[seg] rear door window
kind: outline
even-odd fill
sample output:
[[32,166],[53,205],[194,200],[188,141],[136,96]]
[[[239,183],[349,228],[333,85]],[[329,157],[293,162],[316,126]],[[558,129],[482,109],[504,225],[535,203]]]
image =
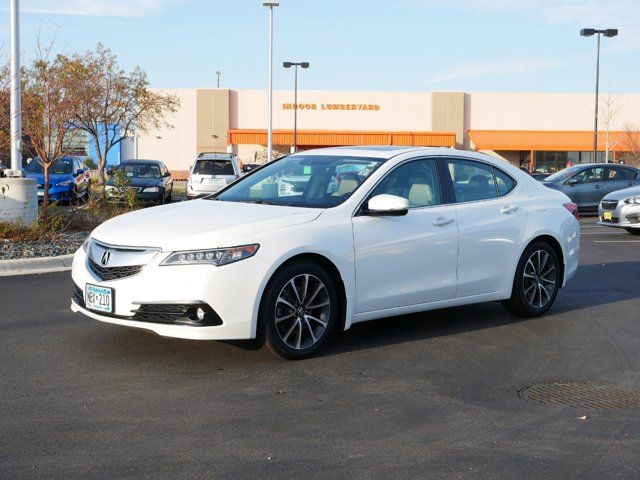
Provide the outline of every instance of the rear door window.
[[233,164],[230,160],[198,160],[194,167],[193,173],[203,175],[235,175]]
[[448,159],[446,160],[453,185],[456,202],[459,203],[483,200],[497,198],[498,194],[494,178],[492,166],[480,162],[458,159]]
[[637,176],[637,172],[627,168],[617,167],[610,167],[607,176],[606,181],[616,181],[635,180]]

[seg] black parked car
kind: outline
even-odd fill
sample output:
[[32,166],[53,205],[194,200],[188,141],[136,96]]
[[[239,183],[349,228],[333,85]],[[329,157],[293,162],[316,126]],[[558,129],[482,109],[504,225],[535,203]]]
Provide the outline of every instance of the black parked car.
[[105,189],[110,198],[116,200],[122,200],[123,196],[123,192],[119,192],[114,183],[114,175],[118,172],[123,172],[130,182],[130,187],[136,192],[136,199],[142,203],[158,205],[171,202],[173,189],[173,179],[170,172],[162,162],[157,160],[142,160],[135,159],[122,161],[117,168],[107,170],[107,173],[110,177],[106,185]]

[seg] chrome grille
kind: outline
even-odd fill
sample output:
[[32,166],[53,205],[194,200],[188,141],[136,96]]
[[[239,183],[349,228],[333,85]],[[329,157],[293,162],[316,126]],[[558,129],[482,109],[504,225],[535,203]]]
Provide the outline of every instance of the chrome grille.
[[96,263],[89,256],[88,262],[91,269],[100,279],[106,281],[111,280],[115,280],[132,276],[138,274],[142,270],[143,266],[141,265],[137,265],[114,267],[103,267]]
[[617,201],[604,201],[604,199],[601,203],[601,205],[602,209],[607,210],[615,210],[617,207],[619,202]]

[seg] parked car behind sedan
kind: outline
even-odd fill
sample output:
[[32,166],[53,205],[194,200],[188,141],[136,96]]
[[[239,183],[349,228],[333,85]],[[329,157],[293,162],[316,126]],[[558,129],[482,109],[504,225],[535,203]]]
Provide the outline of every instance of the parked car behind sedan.
[[640,169],[624,165],[608,164],[582,164],[566,168],[544,179],[542,183],[547,187],[564,192],[578,207],[581,212],[596,212],[599,204],[605,195],[626,188],[640,184]]
[[[49,167],[49,201],[58,202],[69,202],[88,199],[90,195],[91,182],[90,177],[90,170],[78,157],[66,156],[59,159]],[[23,170],[26,178],[33,178],[37,180],[38,196],[39,201],[42,201],[44,196],[44,169],[38,158],[34,158]]]
[[[271,162],[206,199],[132,212],[114,218],[99,226],[75,255],[72,270],[74,285],[71,309],[103,322],[151,330],[163,336],[202,340],[259,339],[270,351],[294,360],[315,354],[330,340],[332,333],[368,320],[447,307],[500,300],[514,315],[540,316],[552,306],[559,291],[578,269],[580,226],[567,207],[569,199],[560,192],[548,189],[514,166],[488,155],[442,148],[346,147],[305,151]],[[280,180],[293,172],[299,185],[294,191],[278,188]],[[329,188],[340,176],[337,189]]]
[[186,193],[187,199],[193,199],[213,194],[225,187],[239,178],[242,174],[240,166],[237,157],[232,154],[200,154],[190,169],[190,174],[187,181],[187,189]]
[[130,187],[134,190],[136,200],[144,204],[158,205],[171,202],[173,189],[173,180],[170,172],[162,161],[154,160],[144,160],[135,159],[122,161],[115,169],[110,169],[106,172],[111,176],[105,185],[105,190],[110,199],[114,201],[122,201],[124,198],[124,192],[119,191],[114,182],[116,172],[122,172],[129,181]]
[[598,211],[599,217],[599,224],[609,227],[619,228],[623,228],[628,232],[635,235],[640,235],[640,187],[633,187],[624,189],[606,195],[600,203]]

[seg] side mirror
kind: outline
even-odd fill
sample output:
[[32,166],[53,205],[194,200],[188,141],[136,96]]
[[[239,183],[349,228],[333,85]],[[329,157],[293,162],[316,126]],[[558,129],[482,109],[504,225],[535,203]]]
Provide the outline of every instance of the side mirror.
[[112,176],[114,172],[114,169],[112,168],[107,168],[106,173],[107,175]]
[[171,175],[171,173],[170,172],[166,172],[164,173],[163,173],[162,177],[170,177]]
[[244,173],[248,173],[249,172],[253,169],[252,167],[248,165],[244,165],[242,168],[242,172]]
[[408,200],[402,197],[386,194],[381,194],[370,199],[367,203],[366,214],[373,216],[402,216],[407,214],[410,205]]
[[81,169],[79,169],[74,172],[74,176],[76,176],[76,177],[81,175],[85,172]]
[[566,185],[572,186],[575,185],[579,183],[577,179],[573,178],[571,178],[565,182],[565,186]]

